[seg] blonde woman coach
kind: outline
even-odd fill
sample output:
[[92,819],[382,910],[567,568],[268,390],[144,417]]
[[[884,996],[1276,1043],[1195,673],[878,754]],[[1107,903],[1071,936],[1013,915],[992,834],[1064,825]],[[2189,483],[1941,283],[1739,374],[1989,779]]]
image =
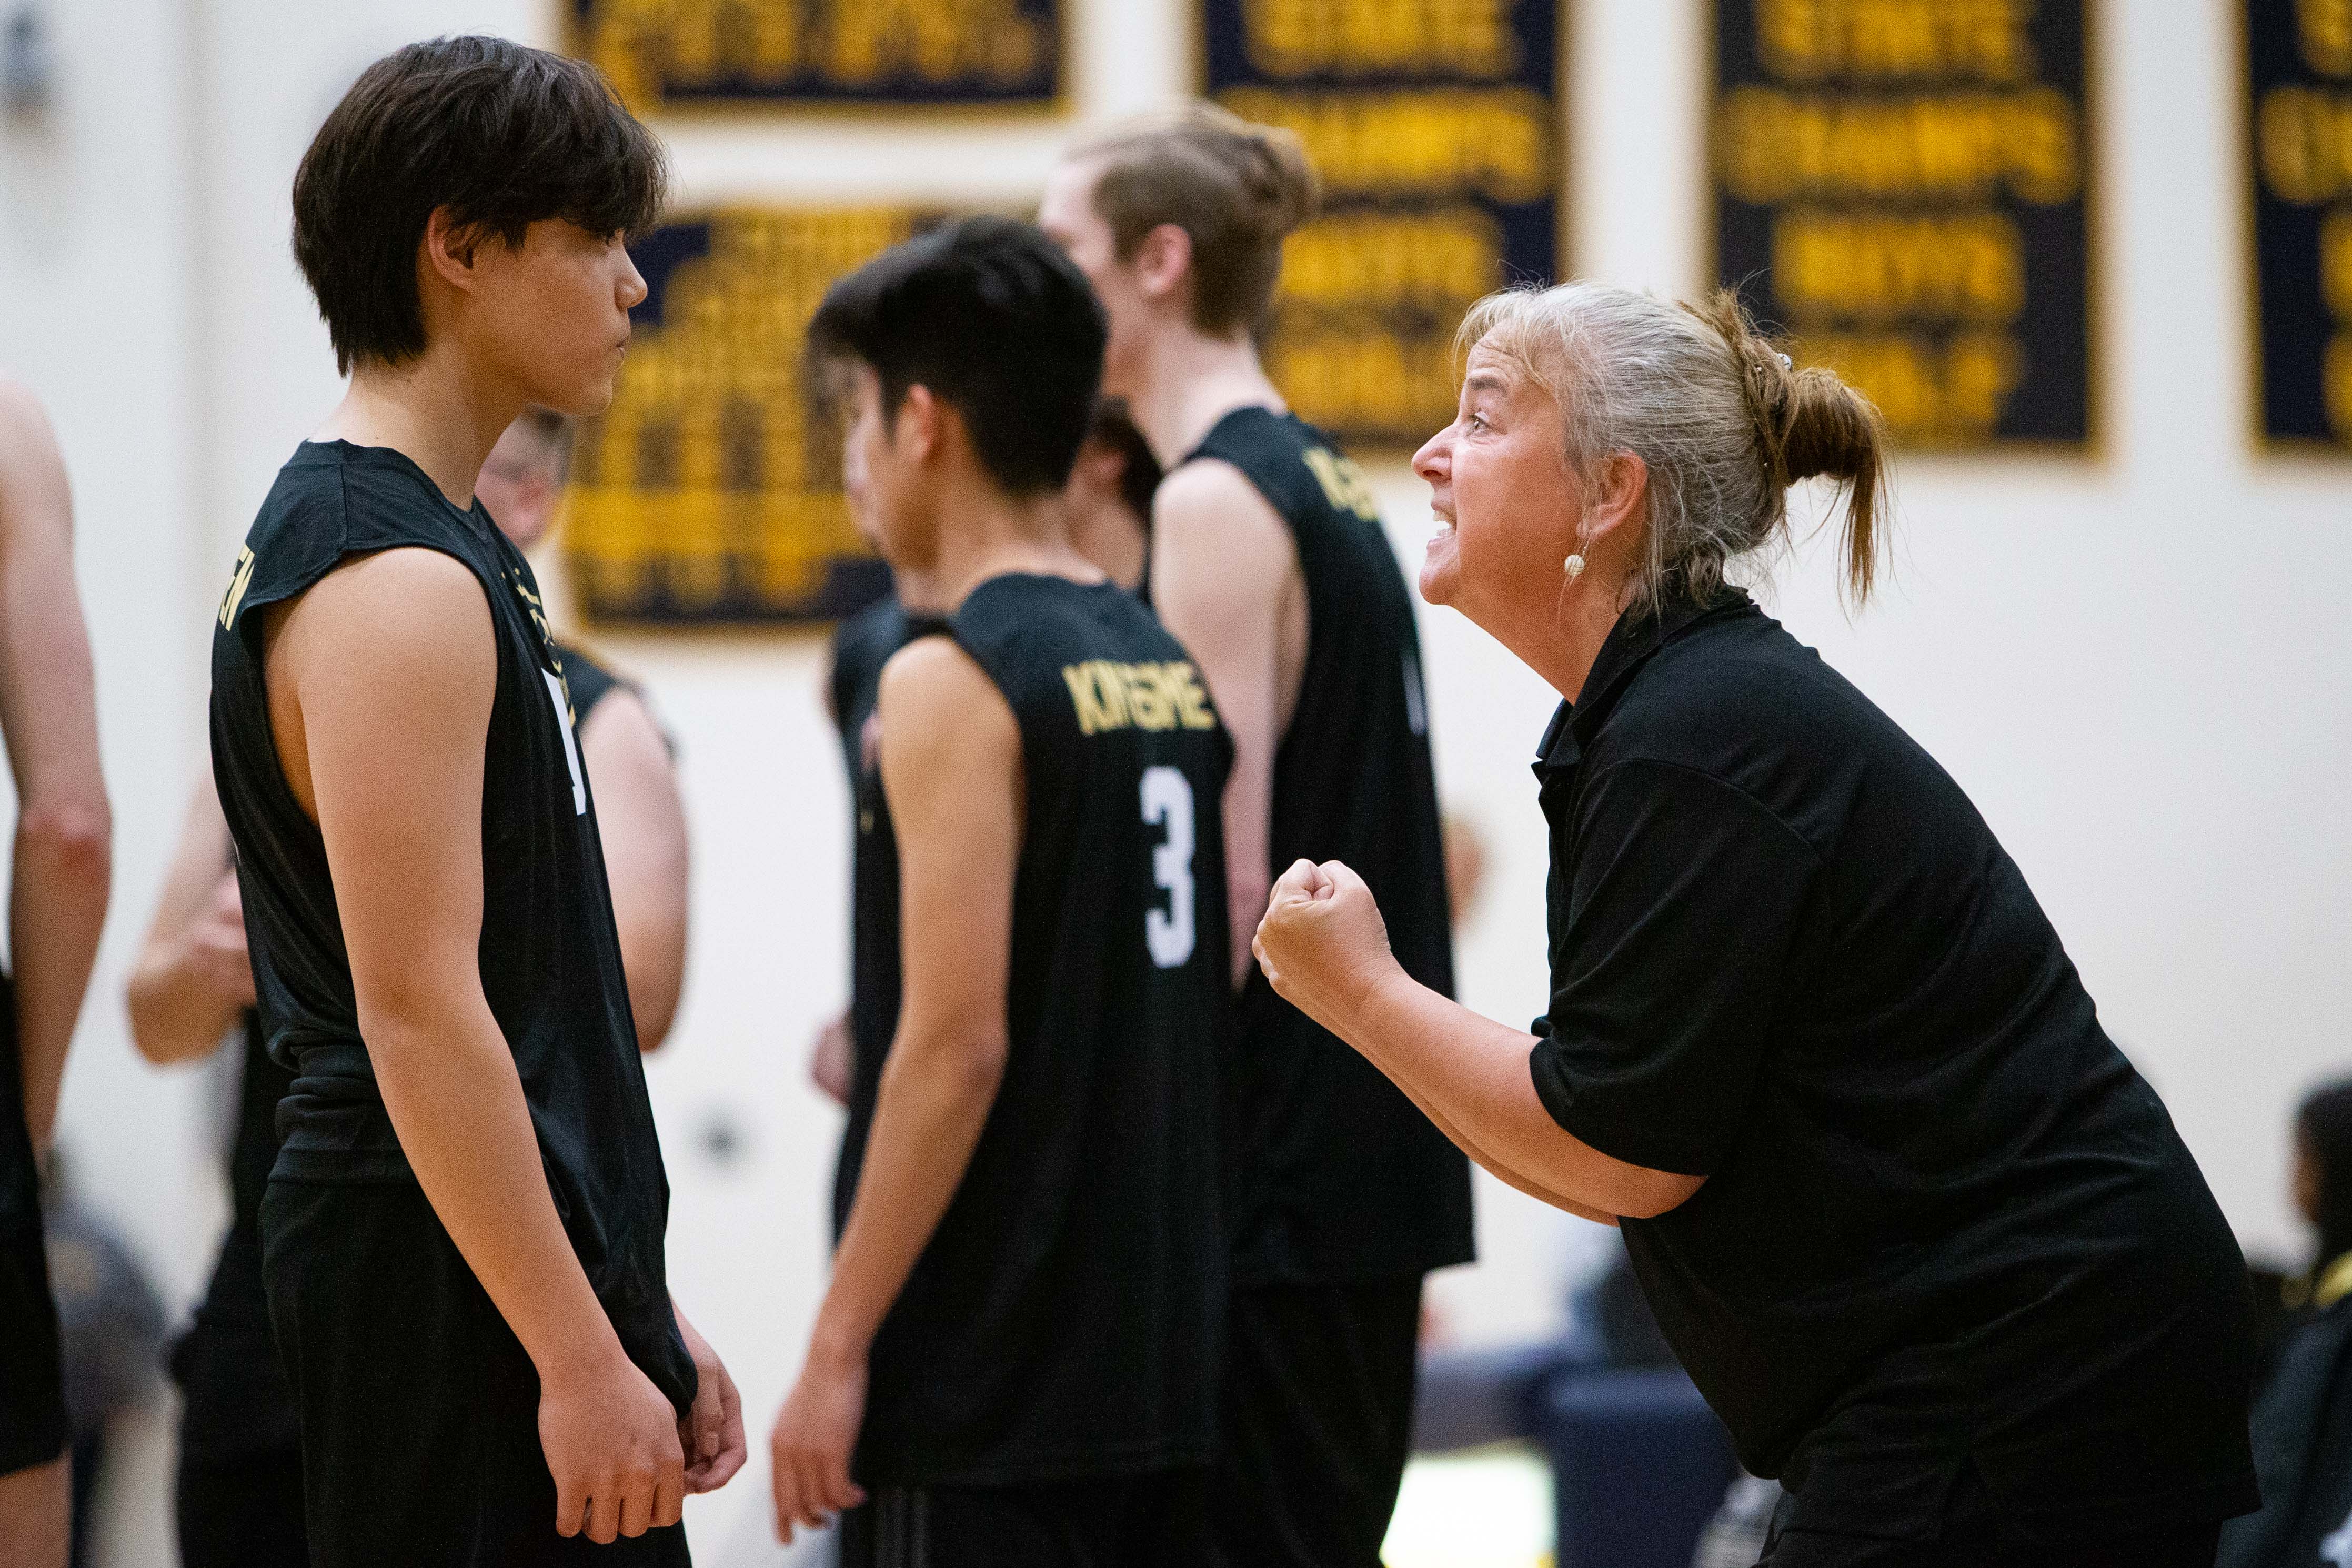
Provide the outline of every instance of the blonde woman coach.
[[1620,1226],[1660,1323],[1753,1468],[1789,1488],[1766,1561],[1773,1568],[2211,1565],[2220,1521],[2255,1505],[2245,1427],[2251,1337],[2241,1256],[2162,1103],[2105,1037],[2074,970],[2020,873],[1953,781],[1891,721],[1726,581],[1726,567],[1785,541],[1787,486],[1820,475],[1847,485],[1843,560],[1850,598],[1867,597],[1880,549],[1884,452],[1875,412],[1825,371],[1794,371],[1725,298],[1697,310],[1598,284],[1496,295],[1474,309],[1458,417],[1415,458],[1442,527],[1421,574],[1426,599],[1461,610],[1563,696],[1535,763],[1553,855],[1549,893],[1552,1005],[1529,1038],[1413,984],[1389,956],[1381,910],[1347,866],[1297,864],[1277,883],[1256,949],[1275,988],[1381,1068],[1462,1148],[1504,1180],[1563,1208]]

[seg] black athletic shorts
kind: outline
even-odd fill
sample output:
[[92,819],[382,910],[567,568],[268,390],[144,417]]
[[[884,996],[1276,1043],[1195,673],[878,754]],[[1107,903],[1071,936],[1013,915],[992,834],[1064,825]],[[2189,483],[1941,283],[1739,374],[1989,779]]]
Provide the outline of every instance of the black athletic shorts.
[[539,1437],[537,1371],[414,1183],[333,1184],[272,1180],[262,1203],[264,1274],[281,1355],[300,1415],[307,1529],[313,1568],[530,1568],[558,1564],[621,1568],[684,1568],[690,1561],[681,1526],[603,1545],[555,1533],[555,1489]]
[[0,1476],[42,1465],[62,1457],[68,1445],[57,1310],[50,1287],[41,1222],[39,1184],[31,1136],[26,1121],[21,1065],[17,1045],[13,984],[0,973]]
[[1884,1539],[1784,1527],[1795,1506],[1793,1495],[1782,1499],[1760,1568],[2214,1568],[2221,1524],[2171,1522],[2125,1535],[2055,1540],[2043,1531],[2022,1531],[1989,1495],[1972,1465],[1958,1479],[1937,1541]]
[[224,1456],[199,1456],[183,1450],[176,1478],[175,1506],[182,1568],[309,1568],[304,1522],[303,1472],[299,1447],[289,1446]]
[[68,1450],[68,1432],[63,1393],[58,1324],[49,1284],[42,1233],[37,1225],[16,1225],[0,1237],[0,1476],[43,1465],[58,1458]]
[[1181,1470],[1010,1487],[876,1488],[867,1503],[842,1517],[837,1568],[1197,1568],[1207,1560],[1203,1469]]
[[1377,1568],[1411,1445],[1423,1280],[1420,1275],[1337,1286],[1276,1285],[1238,1289],[1230,1302],[1221,1415],[1221,1453],[1211,1490],[1210,1515],[1218,1560],[1233,1568]]

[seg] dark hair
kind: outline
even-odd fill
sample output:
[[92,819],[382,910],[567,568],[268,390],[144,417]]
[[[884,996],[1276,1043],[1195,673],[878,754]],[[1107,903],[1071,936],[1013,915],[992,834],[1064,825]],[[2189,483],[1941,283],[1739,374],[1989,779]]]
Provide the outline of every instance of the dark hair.
[[1127,126],[1074,150],[1071,159],[1101,165],[1091,200],[1110,231],[1120,259],[1131,259],[1148,233],[1165,223],[1182,227],[1192,244],[1191,319],[1201,331],[1220,335],[1260,325],[1280,274],[1283,240],[1318,211],[1320,186],[1295,132],[1251,123],[1215,105],[1197,102],[1176,114]]
[[1148,529],[1154,495],[1164,474],[1145,437],[1133,422],[1125,399],[1107,396],[1097,401],[1085,441],[1118,453],[1122,462],[1118,489],[1123,505]]
[[1059,489],[1067,480],[1088,427],[1102,371],[1108,324],[1089,285],[1060,248],[1032,225],[1004,216],[978,216],[952,222],[893,247],[832,286],[809,327],[809,350],[820,362],[855,360],[877,373],[885,415],[895,416],[910,386],[921,384],[961,415],[981,465],[1006,491],[1019,496]]
[[2322,1267],[2352,1249],[2352,1079],[2322,1085],[2305,1097],[2297,1112],[2295,1126],[2304,1156],[2314,1165],[2318,1178],[2317,1226],[2319,1234],[2318,1266]]
[[625,109],[594,67],[498,38],[465,36],[409,45],[369,66],[328,117],[301,162],[293,188],[293,249],[330,331],[340,371],[362,361],[397,364],[426,348],[415,274],[417,248],[434,210],[447,207],[456,222],[520,246],[531,222],[560,217],[599,236],[635,232],[650,226],[663,206],[667,181],[665,155],[655,137]]

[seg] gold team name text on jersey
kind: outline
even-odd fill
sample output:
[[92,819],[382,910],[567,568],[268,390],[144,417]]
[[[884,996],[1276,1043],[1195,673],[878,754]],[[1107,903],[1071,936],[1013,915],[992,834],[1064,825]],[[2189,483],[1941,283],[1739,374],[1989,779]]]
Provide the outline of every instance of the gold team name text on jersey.
[[1157,731],[1181,727],[1195,730],[1213,729],[1218,721],[1192,662],[1137,663],[1095,660],[1066,667],[1062,673],[1071,694],[1082,735],[1090,735],[1130,727]]

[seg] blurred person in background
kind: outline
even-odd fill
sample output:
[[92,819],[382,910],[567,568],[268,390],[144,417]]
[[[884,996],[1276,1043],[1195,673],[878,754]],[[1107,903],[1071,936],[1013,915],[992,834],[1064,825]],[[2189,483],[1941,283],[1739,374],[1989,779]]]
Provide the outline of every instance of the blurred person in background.
[[1953,780],[1874,705],[1725,580],[1726,568],[1787,542],[1789,485],[1819,475],[1848,486],[1841,566],[1851,602],[1867,599],[1883,550],[1884,433],[1874,409],[1825,370],[1796,370],[1726,294],[1697,309],[1591,282],[1492,295],[1469,313],[1458,416],[1415,457],[1439,523],[1421,574],[1424,598],[1460,610],[1545,679],[1563,700],[1538,749],[1539,800],[1553,832],[1548,916],[1553,999],[1531,1035],[1480,1017],[1412,979],[1389,952],[1380,904],[1348,866],[1299,862],[1278,880],[1256,946],[1276,987],[1375,1062],[1496,1176],[1565,1210],[1619,1226],[1661,1329],[1755,1474],[1784,1479],[1771,1568],[2212,1568],[2221,1521],[2257,1504],[2245,1426],[2252,1345],[2243,1258],[2161,1101],[2116,1048],[2026,881]]
[[1050,176],[1038,219],[1087,273],[1111,321],[1104,390],[1125,398],[1167,474],[1155,497],[1149,595],[1164,625],[1194,657],[1235,742],[1234,772],[1223,803],[1234,983],[1240,994],[1228,1070],[1233,1267],[1213,1511],[1220,1552],[1232,1562],[1310,1568],[1374,1568],[1410,1449],[1423,1276],[1474,1257],[1469,1164],[1380,1073],[1270,989],[1251,963],[1248,945],[1276,870],[1300,857],[1360,864],[1391,914],[1396,954],[1418,982],[1450,995],[1454,973],[1444,863],[1413,607],[1365,478],[1328,437],[1294,415],[1261,367],[1255,339],[1280,278],[1283,239],[1317,210],[1318,185],[1297,136],[1199,104],[1177,116],[1120,130],[1072,150]]
[[[583,760],[594,783],[598,826],[640,1050],[659,1049],[674,1026],[682,995],[688,945],[689,858],[688,830],[670,744],[638,684],[610,670],[577,644],[551,635],[570,698]],[[553,410],[533,407],[511,424],[484,462],[475,494],[499,531],[526,554],[541,543],[556,521],[574,436],[573,421]]]
[[71,504],[64,463],[44,414],[26,388],[0,377],[0,727],[18,805],[10,877],[8,973],[0,976],[0,1568],[57,1568],[68,1560],[70,1500],[68,1413],[62,1380],[58,1323],[43,1237],[40,1169],[52,1138],[65,1062],[100,934],[110,886],[110,814],[100,762],[91,656],[75,580]]
[[[891,592],[836,626],[823,698],[837,732],[853,807],[851,985],[849,1006],[821,1030],[811,1058],[811,1078],[822,1091],[852,1112],[843,1144],[844,1154],[862,1145],[880,1064],[896,1021],[899,995],[898,861],[878,772],[878,731],[872,720],[882,667],[907,642],[946,627],[924,573],[897,567]],[[1147,564],[1150,503],[1160,475],[1158,465],[1120,401],[1099,398],[1065,493],[1072,544],[1125,589],[1140,590]],[[855,1170],[846,1163],[836,1171],[833,1215],[836,1239],[855,1185]],[[871,522],[853,505],[854,521],[870,544],[875,542]],[[862,1081],[855,1069],[862,1047],[870,1068]],[[863,495],[862,483],[845,488],[852,497]]]
[[[262,1273],[259,1209],[278,1150],[275,1114],[294,1076],[269,1058],[258,1024],[251,964],[227,826],[208,773],[194,794],[150,930],[126,990],[133,1043],[156,1066],[209,1060],[228,1038],[237,1041],[236,1110],[225,1153],[231,1216],[208,1287],[171,1360],[183,1394],[174,1508],[184,1568],[301,1568],[306,1563],[299,1419],[271,1332]],[[637,691],[566,644],[557,644],[590,774],[596,782],[599,827],[640,1050],[657,1049],[675,1014],[686,947],[686,822],[661,736]],[[562,488],[570,425],[562,416],[534,408],[515,421],[496,445],[477,483],[477,498],[519,550],[532,547],[551,527]]]
[[2252,1417],[2254,1450],[2263,1504],[2261,1512],[2231,1521],[2224,1531],[2221,1558],[2223,1568],[2352,1568],[2352,1079],[2329,1083],[2309,1093],[2298,1110],[2294,1129],[2292,1200],[2316,1234],[2311,1268],[2290,1284],[2286,1333]]
[[59,1316],[63,1373],[73,1456],[71,1563],[78,1568],[95,1560],[97,1493],[107,1471],[117,1421],[148,1405],[155,1394],[165,1329],[162,1303],[131,1249],[116,1227],[80,1201],[74,1186],[72,1164],[60,1149],[51,1155],[44,1196],[47,1258]]

